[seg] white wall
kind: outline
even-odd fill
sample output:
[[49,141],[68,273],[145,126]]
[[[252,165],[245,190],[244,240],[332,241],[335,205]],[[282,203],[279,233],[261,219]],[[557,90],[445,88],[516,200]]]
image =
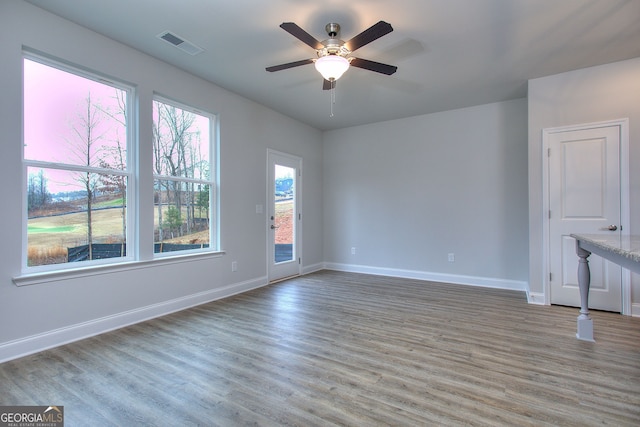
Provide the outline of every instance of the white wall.
[[[194,304],[265,284],[267,279],[266,222],[264,215],[255,214],[257,204],[266,204],[266,155],[268,147],[303,157],[303,266],[306,271],[322,265],[322,155],[321,132],[215,86],[150,57],[20,1],[1,1],[0,6],[0,108],[0,181],[4,182],[0,255],[0,361],[86,335]],[[19,287],[11,279],[20,274],[21,254],[22,195],[20,187],[22,70],[22,50],[24,46],[134,84],[138,95],[141,162],[150,168],[151,138],[151,102],[154,91],[210,112],[219,114],[221,125],[221,240],[225,255],[171,264],[163,263],[137,268]],[[152,191],[141,191],[140,198],[143,214],[152,208]],[[142,174],[141,187],[151,189],[150,176]],[[238,261],[239,272],[231,273],[231,260]],[[148,221],[141,227],[149,227]]]
[[[629,159],[630,183],[630,202],[631,234],[640,234],[640,151],[640,58],[559,74],[531,80],[528,87],[529,133],[528,137],[529,187],[530,272],[529,281],[531,292],[544,297],[542,232],[543,213],[542,196],[542,129],[547,128],[625,118],[629,118],[630,155]],[[634,314],[640,316],[640,281],[638,275],[632,275],[632,299]]]
[[[324,136],[324,258],[329,268],[422,278],[449,282],[524,289],[528,275],[527,200],[527,105],[524,99],[510,101],[326,132]],[[448,262],[448,253],[455,253],[455,263]],[[351,247],[356,247],[356,255],[351,254]]]

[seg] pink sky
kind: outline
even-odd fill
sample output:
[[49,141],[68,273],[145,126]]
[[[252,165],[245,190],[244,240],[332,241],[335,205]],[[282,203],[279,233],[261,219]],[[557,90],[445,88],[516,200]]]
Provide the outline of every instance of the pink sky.
[[[65,162],[71,158],[71,143],[79,142],[72,132],[73,125],[78,127],[78,115],[86,111],[86,99],[91,93],[92,103],[115,110],[117,106],[114,97],[118,89],[28,60],[24,60],[25,81],[24,94],[24,113],[25,127],[24,131],[25,157],[36,160],[54,160]],[[115,132],[106,133],[100,143],[110,145],[116,137]],[[104,133],[110,120],[103,119],[104,126],[100,133]]]
[[[92,103],[116,111],[117,105],[114,97],[118,89],[25,59],[24,66],[24,153],[25,159],[69,163],[77,158],[83,143],[73,131],[74,126],[79,132],[84,130],[78,118],[79,114],[86,113],[86,99],[90,92]],[[48,179],[49,192],[55,193],[59,191],[72,191],[78,189],[68,182],[68,173],[66,179],[59,174],[55,174],[50,171],[44,171]],[[97,145],[113,146],[118,134],[113,130],[115,121],[104,117],[100,129],[96,129],[96,133],[104,136]],[[124,146],[124,127],[118,126],[121,140]]]

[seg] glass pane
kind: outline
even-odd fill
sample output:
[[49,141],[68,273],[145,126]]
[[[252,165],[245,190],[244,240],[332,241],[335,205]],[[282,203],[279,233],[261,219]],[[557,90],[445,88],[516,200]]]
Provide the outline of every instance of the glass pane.
[[126,91],[26,59],[24,63],[24,159],[37,160],[48,162],[126,170]]
[[44,169],[29,167],[28,171],[27,194],[28,224],[27,230],[28,248],[28,266],[46,265],[85,261],[126,256],[126,229],[127,225],[126,198],[126,177],[114,175],[107,175],[50,169]]
[[155,253],[205,248],[209,248],[210,238],[210,185],[166,180],[155,180],[154,187],[154,226],[155,242],[154,249]]
[[210,119],[205,117],[159,101],[153,101],[154,130],[154,175],[183,177],[209,180],[211,175],[210,166]]
[[276,263],[293,260],[294,229],[295,225],[294,215],[295,209],[294,202],[295,180],[295,168],[292,168],[280,165],[275,165],[275,181],[274,185],[275,197],[275,213],[274,224],[275,228],[274,239],[275,249],[274,253]]

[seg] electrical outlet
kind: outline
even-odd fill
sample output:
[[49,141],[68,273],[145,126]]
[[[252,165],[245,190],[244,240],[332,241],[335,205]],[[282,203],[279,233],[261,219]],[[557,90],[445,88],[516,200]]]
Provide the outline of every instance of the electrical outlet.
[[455,254],[453,253],[449,253],[448,256],[448,261],[451,262],[455,262]]
[[354,255],[356,254],[356,247],[352,247],[351,250],[351,254]]
[[232,273],[233,272],[237,272],[238,266],[237,261],[232,261],[231,266]]

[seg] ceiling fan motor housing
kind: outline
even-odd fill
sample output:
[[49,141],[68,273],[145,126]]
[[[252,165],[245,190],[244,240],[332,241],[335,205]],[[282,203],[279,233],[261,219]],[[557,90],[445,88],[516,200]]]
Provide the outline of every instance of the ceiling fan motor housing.
[[319,58],[329,55],[335,55],[347,58],[347,56],[352,52],[345,47],[345,42],[338,38],[340,31],[340,25],[336,23],[330,23],[325,26],[325,29],[329,37],[330,38],[321,42],[324,47],[317,50],[317,54]]

